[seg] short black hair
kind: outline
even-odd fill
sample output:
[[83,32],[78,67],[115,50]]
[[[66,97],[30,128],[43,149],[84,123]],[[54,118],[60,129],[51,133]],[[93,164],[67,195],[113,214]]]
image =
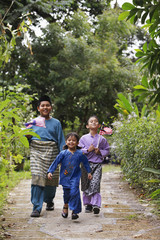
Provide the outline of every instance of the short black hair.
[[45,95],[44,95],[40,97],[38,101],[38,106],[40,106],[40,103],[43,101],[48,101],[51,105],[51,100],[49,96]]
[[91,117],[92,118],[96,118],[99,124],[99,120],[97,116],[95,115],[93,115],[89,117],[87,123],[87,125]]
[[[65,138],[67,140],[70,136],[74,136],[77,140],[78,143],[80,138],[79,135],[75,132],[71,132],[67,134]],[[68,146],[66,145],[62,148],[64,149],[68,149]],[[81,147],[77,146],[77,149],[81,149]]]

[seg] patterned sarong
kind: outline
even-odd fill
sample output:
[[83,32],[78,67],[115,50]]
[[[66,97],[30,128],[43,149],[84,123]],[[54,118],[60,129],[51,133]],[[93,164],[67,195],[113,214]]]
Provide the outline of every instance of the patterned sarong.
[[90,180],[88,180],[88,175],[86,170],[82,163],[81,168],[82,173],[81,177],[81,190],[88,196],[89,196],[95,193],[100,193],[100,185],[102,174],[102,165],[99,163],[95,163],[89,162],[91,169],[92,179]]
[[32,140],[30,144],[30,163],[32,178],[32,184],[35,185],[44,186],[48,185],[53,186],[58,186],[59,180],[59,167],[57,167],[57,168],[53,175],[53,179],[52,180],[48,180],[47,177],[47,172],[50,166],[55,159],[58,154],[58,148],[56,143],[52,141],[44,141]]

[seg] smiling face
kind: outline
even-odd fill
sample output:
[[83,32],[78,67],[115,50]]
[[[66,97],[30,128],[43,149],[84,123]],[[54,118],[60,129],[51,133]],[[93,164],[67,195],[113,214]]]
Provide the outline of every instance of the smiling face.
[[39,108],[37,108],[40,113],[41,117],[44,117],[46,120],[50,118],[50,116],[49,115],[52,109],[52,107],[50,103],[51,102],[46,101],[42,101],[38,107]]
[[98,129],[100,126],[98,119],[95,117],[90,117],[88,121],[88,123],[86,127],[89,129],[94,130],[98,130]]
[[74,136],[69,136],[66,141],[66,145],[67,145],[69,150],[74,151],[76,150],[78,143],[77,138]]

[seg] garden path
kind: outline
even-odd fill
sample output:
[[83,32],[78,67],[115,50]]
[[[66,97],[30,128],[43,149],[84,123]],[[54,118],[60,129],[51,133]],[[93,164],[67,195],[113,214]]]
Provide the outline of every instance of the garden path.
[[103,173],[101,190],[102,196],[102,207],[99,215],[95,215],[92,213],[84,213],[84,209],[79,215],[79,219],[74,221],[70,218],[71,212],[69,212],[69,217],[65,219],[61,217],[61,213],[63,204],[62,194],[62,190],[61,186],[58,188],[55,200],[55,211],[46,211],[44,205],[40,218],[31,218],[30,216],[32,208],[30,201],[30,188],[31,180],[23,180],[9,195],[3,216],[1,216],[0,227],[1,228],[0,239],[29,240],[92,240],[94,239],[99,240],[103,239],[108,240],[160,240],[160,220],[155,215],[151,213],[152,209],[146,201],[139,201],[133,189],[131,189],[126,181],[123,181],[122,173],[118,171],[112,171],[114,172]]

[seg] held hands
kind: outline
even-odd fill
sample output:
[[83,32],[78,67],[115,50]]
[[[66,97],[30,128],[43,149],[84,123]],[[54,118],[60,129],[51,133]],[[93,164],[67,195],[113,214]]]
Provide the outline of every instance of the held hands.
[[52,173],[48,173],[48,179],[51,180],[52,180]]
[[95,148],[93,144],[92,143],[88,149],[88,152],[90,152],[94,151],[97,155],[101,155],[101,153],[99,149],[100,148]]
[[93,144],[91,144],[87,151],[89,152],[94,151],[95,148]]
[[91,180],[92,178],[92,177],[91,173],[88,173],[88,179]]
[[95,150],[94,150],[97,155],[101,155],[101,153],[99,149],[100,148],[95,148]]

